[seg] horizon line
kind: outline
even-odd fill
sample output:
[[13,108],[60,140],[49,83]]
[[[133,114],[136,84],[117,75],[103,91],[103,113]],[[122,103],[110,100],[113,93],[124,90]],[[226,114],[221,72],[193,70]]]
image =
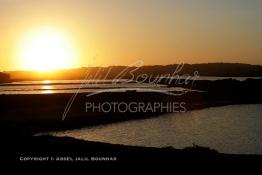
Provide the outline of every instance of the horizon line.
[[[1,70],[0,72],[4,73],[7,72],[33,72],[46,73],[50,72],[63,71],[79,69],[88,68],[101,68],[118,67],[137,67],[137,66],[119,65],[112,65],[104,66],[100,65],[102,66],[85,66],[79,67],[65,68],[61,68],[53,70],[46,71],[30,70],[29,69],[27,70],[20,69],[14,70]],[[183,63],[184,62],[180,63],[164,64],[146,64],[140,67],[143,67],[164,66],[177,65],[181,64],[188,65],[193,65],[210,64],[239,64],[243,65],[258,66],[262,66],[262,64],[253,64],[249,63],[233,62],[214,62],[190,63]]]

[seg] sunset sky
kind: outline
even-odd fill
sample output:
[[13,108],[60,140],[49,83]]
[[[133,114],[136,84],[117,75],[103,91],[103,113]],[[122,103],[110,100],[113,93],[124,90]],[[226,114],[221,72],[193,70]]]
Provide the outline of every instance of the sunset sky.
[[[256,0],[132,0],[17,0],[0,0],[0,71],[7,70],[22,70],[34,67],[34,58],[43,59],[47,56],[53,59],[48,60],[58,67],[65,68],[93,66],[122,65],[128,65],[137,60],[143,60],[146,65],[159,64],[169,64],[182,62],[191,63],[218,62],[237,62],[262,65],[262,0]],[[42,47],[44,42],[48,42],[55,41],[54,45],[46,50],[54,49],[53,55],[43,55],[36,53],[39,49],[35,47]],[[31,63],[25,63],[24,57],[30,58]],[[59,63],[67,58],[67,65]],[[56,56],[62,60],[53,60]],[[29,51],[33,48],[35,53]],[[42,63],[48,65],[40,61],[39,68]],[[61,53],[66,49],[66,53]]]

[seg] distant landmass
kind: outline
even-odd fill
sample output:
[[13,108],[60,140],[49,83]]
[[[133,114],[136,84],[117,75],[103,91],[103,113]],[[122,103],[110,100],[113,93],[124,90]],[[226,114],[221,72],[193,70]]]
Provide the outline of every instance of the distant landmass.
[[10,82],[10,75],[5,73],[0,73],[0,83],[5,83]]
[[[193,75],[197,71],[200,76],[207,76],[230,77],[262,77],[262,65],[255,65],[235,63],[207,63],[205,64],[187,64],[181,65],[177,64],[167,65],[154,65],[138,67],[117,66],[101,67],[84,67],[76,69],[59,70],[54,72],[47,73],[31,71],[10,71],[5,73],[9,74],[12,80],[32,80],[55,79],[83,79],[87,73],[89,73],[87,77],[89,79],[113,79],[120,75],[121,75],[121,78],[130,78],[131,74],[135,76],[146,74],[153,77],[159,76],[163,76],[168,74],[173,75],[176,73],[176,75],[182,75],[186,74]],[[2,82],[8,80],[9,77],[6,76],[6,74],[1,74],[0,78]]]

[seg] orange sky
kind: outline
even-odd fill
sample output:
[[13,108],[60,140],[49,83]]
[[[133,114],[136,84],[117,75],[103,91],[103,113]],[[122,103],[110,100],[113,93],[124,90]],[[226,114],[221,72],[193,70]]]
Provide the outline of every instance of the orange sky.
[[159,64],[169,64],[182,62],[191,63],[216,62],[237,62],[255,64],[262,64],[262,1],[258,0],[221,0],[217,1],[213,0],[189,0],[185,1],[175,0],[127,0],[123,1],[119,0],[101,0],[97,1],[91,0],[47,0],[43,1],[31,0],[0,0],[0,70],[9,70],[26,69],[19,64],[16,56],[17,48],[21,39],[28,32],[42,26],[50,26],[58,29],[67,34],[78,53],[77,55],[76,62],[72,67],[97,66],[105,66],[113,64],[118,65],[128,65],[139,59],[144,61],[146,65]]

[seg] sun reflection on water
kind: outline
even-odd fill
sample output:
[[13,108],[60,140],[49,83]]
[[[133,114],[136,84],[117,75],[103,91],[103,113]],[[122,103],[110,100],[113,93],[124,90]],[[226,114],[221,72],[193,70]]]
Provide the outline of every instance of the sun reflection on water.
[[42,81],[42,84],[50,84],[52,82],[49,80],[46,80]]
[[49,94],[54,93],[53,88],[53,86],[45,85],[47,86],[42,86],[42,88],[40,89],[42,89],[41,93],[44,94]]

